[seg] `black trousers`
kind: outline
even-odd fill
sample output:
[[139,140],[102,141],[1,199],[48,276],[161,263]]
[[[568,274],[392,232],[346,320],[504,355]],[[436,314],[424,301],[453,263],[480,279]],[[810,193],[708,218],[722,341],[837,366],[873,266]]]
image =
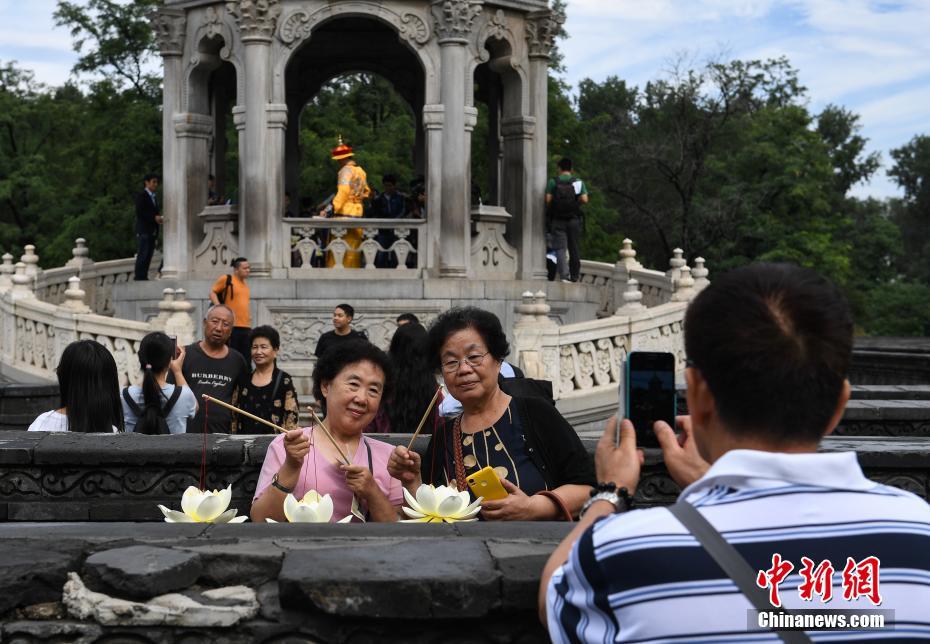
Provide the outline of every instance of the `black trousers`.
[[134,278],[136,281],[147,280],[150,263],[154,253],[157,235],[153,234],[136,234],[138,245],[134,273]]
[[239,352],[245,359],[247,364],[251,366],[251,355],[249,343],[249,335],[251,331],[251,327],[244,327],[234,326],[229,340],[227,344],[231,348]]
[[[582,222],[580,217],[575,217],[571,219],[556,219],[551,222],[552,245],[556,253],[558,271],[562,279],[570,279],[577,282],[580,276],[580,240],[582,232]],[[568,256],[567,263],[565,255],[567,250]]]

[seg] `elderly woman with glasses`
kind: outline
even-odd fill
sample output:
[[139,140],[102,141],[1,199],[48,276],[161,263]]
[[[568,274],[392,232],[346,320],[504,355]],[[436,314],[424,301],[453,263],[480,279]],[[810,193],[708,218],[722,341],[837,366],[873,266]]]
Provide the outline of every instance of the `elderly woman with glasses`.
[[466,478],[486,467],[493,468],[509,495],[503,500],[482,502],[482,517],[487,520],[560,520],[576,516],[595,483],[593,463],[574,430],[546,399],[530,397],[511,397],[499,388],[498,379],[501,363],[510,350],[500,322],[494,314],[474,307],[451,309],[439,316],[429,330],[429,357],[435,367],[440,368],[450,394],[461,402],[463,412],[434,433],[423,458],[402,446],[395,448],[388,465],[389,472],[414,494],[421,483],[456,486],[460,490],[467,489]]

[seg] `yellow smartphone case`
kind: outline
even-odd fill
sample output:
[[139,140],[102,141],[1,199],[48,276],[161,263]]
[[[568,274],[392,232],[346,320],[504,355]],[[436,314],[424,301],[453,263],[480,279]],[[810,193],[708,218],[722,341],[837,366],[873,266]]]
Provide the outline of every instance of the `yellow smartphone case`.
[[476,497],[482,497],[486,500],[499,500],[507,497],[508,493],[500,481],[499,477],[492,467],[488,466],[475,473],[467,476],[466,480],[469,487]]

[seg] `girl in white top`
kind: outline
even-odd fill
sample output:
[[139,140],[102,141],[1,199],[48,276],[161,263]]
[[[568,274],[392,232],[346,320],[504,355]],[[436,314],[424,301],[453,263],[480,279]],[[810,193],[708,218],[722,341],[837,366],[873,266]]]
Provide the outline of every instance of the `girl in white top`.
[[116,363],[110,352],[98,342],[91,340],[81,340],[70,344],[63,352],[56,370],[60,391],[60,408],[40,414],[30,426],[28,431],[54,431],[109,432],[122,431],[123,416],[119,398],[119,387]]
[[[138,355],[143,374],[142,386],[132,386],[123,391],[121,397],[127,432],[158,434],[165,430],[159,420],[160,415],[164,420],[170,434],[186,433],[187,419],[195,415],[197,408],[196,397],[186,383],[182,370],[185,353],[184,348],[178,345],[174,339],[161,332],[153,332],[146,335],[141,342]],[[182,391],[166,411],[167,406],[174,396],[176,387],[180,387]],[[167,384],[167,375],[170,368],[176,385]],[[126,400],[127,396],[132,399],[133,405]]]

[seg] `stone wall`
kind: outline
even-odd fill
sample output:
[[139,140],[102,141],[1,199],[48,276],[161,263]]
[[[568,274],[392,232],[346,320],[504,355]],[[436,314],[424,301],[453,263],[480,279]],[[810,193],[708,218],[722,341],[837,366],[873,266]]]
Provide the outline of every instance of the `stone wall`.
[[[199,485],[204,435],[150,436],[131,434],[114,435],[31,432],[0,432],[0,521],[162,521],[158,503],[178,510],[182,493],[189,485]],[[855,450],[870,478],[904,488],[930,500],[928,463],[930,458],[930,438],[830,437],[824,441],[823,450]],[[233,485],[231,506],[247,515],[270,436],[206,435],[206,483],[210,490]],[[659,450],[646,450],[646,460],[637,499],[641,505],[667,504],[676,499],[679,489],[666,472]],[[409,435],[394,434],[379,437],[394,444],[406,444]],[[592,453],[597,439],[585,436],[583,442]],[[415,447],[422,451],[426,448],[427,438],[420,436]]]
[[0,524],[0,641],[11,642],[222,642],[538,642],[546,640],[534,607],[539,576],[546,558],[571,527],[567,523],[334,525],[330,524],[225,525],[112,523],[82,524]]

